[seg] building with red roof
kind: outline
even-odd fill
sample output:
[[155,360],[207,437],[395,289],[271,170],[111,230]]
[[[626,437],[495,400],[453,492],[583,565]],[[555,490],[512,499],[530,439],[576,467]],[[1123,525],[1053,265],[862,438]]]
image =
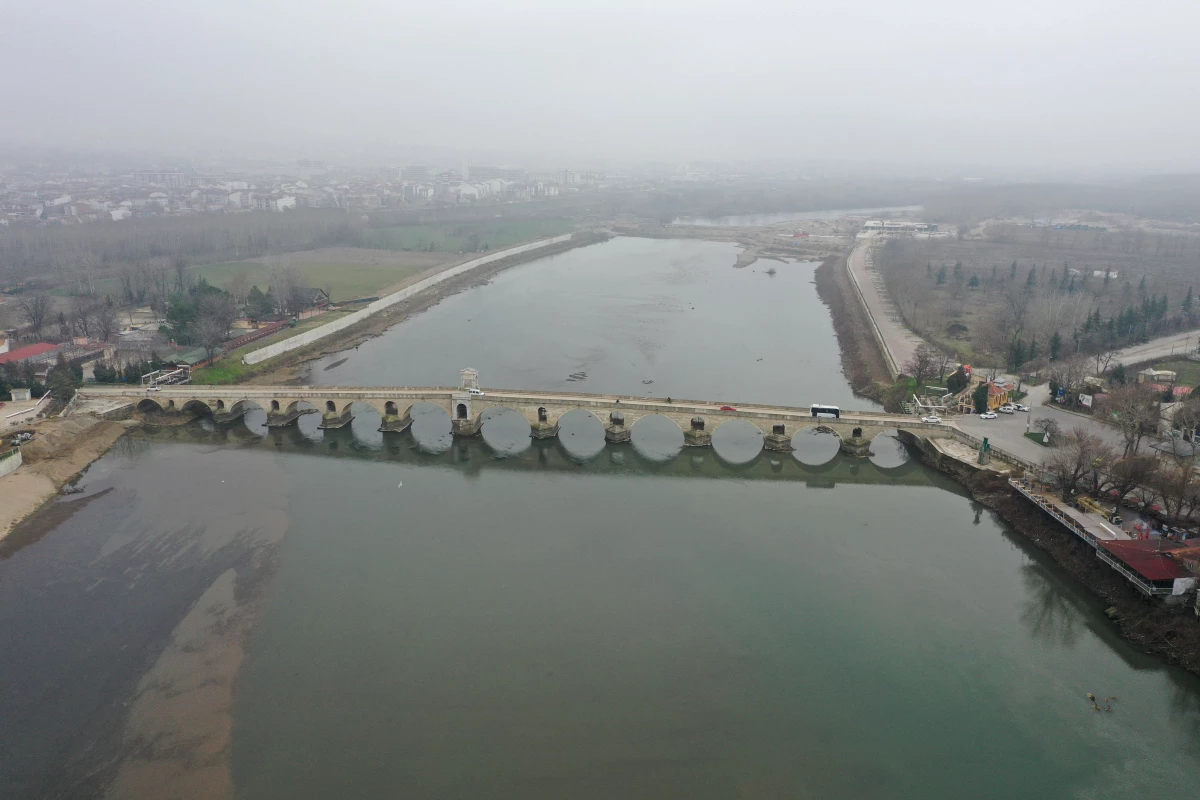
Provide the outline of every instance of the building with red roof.
[[38,343],[0,354],[0,364],[18,363],[37,358],[56,351],[60,348],[58,345],[47,343]]
[[1127,577],[1142,591],[1151,596],[1181,594],[1194,586],[1196,576],[1179,561],[1171,556],[1172,551],[1185,548],[1182,544],[1158,537],[1148,539],[1098,541],[1097,555]]

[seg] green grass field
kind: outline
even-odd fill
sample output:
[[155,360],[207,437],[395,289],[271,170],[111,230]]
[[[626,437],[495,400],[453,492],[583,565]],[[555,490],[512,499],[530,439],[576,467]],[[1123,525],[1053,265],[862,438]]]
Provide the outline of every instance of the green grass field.
[[569,221],[560,219],[542,220],[500,220],[484,222],[439,224],[435,225],[407,226],[369,230],[364,235],[364,243],[370,247],[392,250],[433,251],[456,253],[462,250],[472,235],[478,236],[479,247],[486,245],[490,251],[515,245],[530,240],[553,236],[571,231],[574,226]]
[[294,328],[285,328],[277,333],[254,342],[219,357],[212,365],[195,370],[192,375],[193,383],[208,385],[222,385],[235,383],[264,368],[263,364],[253,365],[241,364],[241,357],[247,353],[300,334],[305,331],[334,321],[352,312],[340,312],[332,311],[301,322]]
[[[331,288],[331,299],[335,302],[376,295],[383,289],[423,270],[425,266],[330,263],[298,263],[290,267],[306,285],[321,288]],[[231,262],[195,267],[192,271],[197,278],[202,277],[210,283],[221,288],[227,288],[235,276],[244,272],[249,286],[255,285],[265,291],[271,282],[271,268],[268,264],[257,262]]]
[[1200,386],[1200,362],[1183,359],[1175,359],[1156,364],[1154,368],[1160,370],[1168,370],[1177,372],[1177,385],[1181,386],[1194,387]]

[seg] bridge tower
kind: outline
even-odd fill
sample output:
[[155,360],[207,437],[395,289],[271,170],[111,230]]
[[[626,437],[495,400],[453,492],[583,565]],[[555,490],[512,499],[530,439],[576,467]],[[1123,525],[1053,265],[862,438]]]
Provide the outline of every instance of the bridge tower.
[[452,393],[450,413],[452,425],[452,435],[457,436],[475,436],[480,432],[481,424],[476,415],[473,408],[473,400],[479,391],[478,371],[472,368],[466,368],[460,371],[460,385],[459,390]]

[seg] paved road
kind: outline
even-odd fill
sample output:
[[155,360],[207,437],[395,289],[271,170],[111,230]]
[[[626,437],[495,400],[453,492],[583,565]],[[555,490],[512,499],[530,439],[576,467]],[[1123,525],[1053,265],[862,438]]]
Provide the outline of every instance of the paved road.
[[1131,364],[1154,359],[1166,358],[1171,356],[1189,352],[1195,352],[1200,344],[1200,331],[1191,331],[1181,334],[1177,334],[1153,340],[1147,343],[1133,346],[1119,351],[1114,358],[1114,363],[1119,362],[1127,364]]
[[905,326],[885,290],[881,278],[870,266],[869,254],[875,239],[865,236],[858,239],[848,259],[849,271],[859,290],[897,368],[902,369],[923,341]]
[[962,430],[978,438],[988,437],[992,444],[1036,463],[1040,463],[1047,452],[1045,448],[1024,437],[1027,422],[1031,427],[1038,418],[1048,417],[1056,420],[1062,432],[1066,433],[1076,427],[1081,427],[1102,437],[1111,444],[1123,449],[1124,441],[1117,429],[1086,416],[1065,411],[1052,405],[1043,405],[1049,396],[1048,384],[1028,388],[1029,394],[1023,402],[1031,407],[1031,412],[1017,412],[1012,415],[1001,415],[995,420],[982,420],[976,415],[965,415],[953,418],[954,423]]

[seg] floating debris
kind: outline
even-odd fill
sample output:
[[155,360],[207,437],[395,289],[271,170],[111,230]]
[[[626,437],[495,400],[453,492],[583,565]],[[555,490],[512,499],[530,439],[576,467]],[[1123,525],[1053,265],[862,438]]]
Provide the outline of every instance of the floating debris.
[[572,373],[565,379],[569,382],[581,381],[587,379],[588,375],[585,371],[581,371]]
[[649,385],[654,383],[654,381],[652,380],[643,380],[641,383],[644,385]]

